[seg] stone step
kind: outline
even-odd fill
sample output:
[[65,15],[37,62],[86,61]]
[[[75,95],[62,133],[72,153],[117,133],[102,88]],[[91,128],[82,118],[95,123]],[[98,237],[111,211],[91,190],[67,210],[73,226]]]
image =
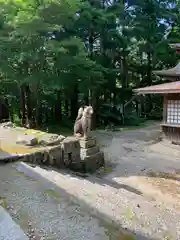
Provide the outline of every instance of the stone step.
[[21,163],[16,167],[27,175],[36,179],[40,180],[45,184],[52,184],[53,187],[56,187],[56,191],[60,191],[60,194],[67,194],[73,202],[80,204],[84,208],[108,223],[114,224],[115,226],[130,230],[132,232],[141,233],[144,237],[143,239],[180,239],[180,214],[179,212],[168,209],[161,208],[154,203],[146,200],[143,196],[136,194],[126,190],[121,186],[118,188],[113,187],[97,178],[93,177],[86,179],[65,173],[60,173],[53,170],[47,170],[37,166],[33,168],[25,163]]
[[86,156],[92,155],[98,153],[100,151],[99,148],[100,147],[95,146],[94,147],[88,148],[87,149],[81,148],[81,150],[80,150],[82,158],[84,158]]
[[96,145],[96,138],[93,137],[87,140],[81,139],[79,141],[81,149],[82,148],[86,148],[84,149],[90,148]]
[[28,238],[23,231],[12,219],[5,209],[0,206],[0,240],[28,240]]

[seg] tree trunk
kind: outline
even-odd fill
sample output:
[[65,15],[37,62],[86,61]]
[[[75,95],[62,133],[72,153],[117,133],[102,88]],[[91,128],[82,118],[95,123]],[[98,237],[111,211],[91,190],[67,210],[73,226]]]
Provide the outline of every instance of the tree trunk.
[[65,113],[66,117],[69,117],[69,103],[67,99],[65,99]]
[[57,92],[57,97],[55,109],[55,115],[56,119],[58,122],[62,120],[62,103],[61,92],[59,89]]
[[89,99],[88,95],[85,95],[84,98],[85,105],[89,106],[87,105],[91,104],[89,103]]
[[78,109],[78,94],[77,83],[74,87],[74,91],[71,98],[71,114],[70,118],[73,120],[75,120],[77,115]]
[[32,124],[32,106],[31,97],[31,93],[29,85],[26,85],[25,89],[26,93],[26,104],[27,114],[27,118],[28,124],[30,128],[33,127]]
[[26,110],[25,95],[25,86],[23,85],[21,85],[20,90],[20,97],[21,111],[21,115],[20,113],[21,117],[20,115],[21,121],[22,126],[25,126],[26,122]]
[[36,105],[35,118],[35,122],[36,128],[39,128],[41,124],[41,102],[39,96],[40,95],[37,96]]
[[123,51],[123,56],[121,60],[121,66],[122,80],[122,88],[127,88],[128,87],[127,78],[128,72],[127,67],[127,63],[125,54]]
[[[148,86],[151,86],[152,84],[152,55],[149,51],[147,54],[148,60],[148,67],[147,76],[147,80]],[[147,113],[151,112],[152,108],[153,108],[151,95],[147,95],[148,102],[146,111]]]
[[91,99],[90,103],[93,108],[94,114],[93,112],[91,127],[92,130],[96,128],[97,113],[97,96],[94,91],[91,90]]

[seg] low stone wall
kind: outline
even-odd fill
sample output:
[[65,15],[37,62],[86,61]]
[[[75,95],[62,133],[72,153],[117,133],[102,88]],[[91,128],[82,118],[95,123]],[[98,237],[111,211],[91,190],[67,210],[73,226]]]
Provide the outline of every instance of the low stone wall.
[[23,161],[24,161],[36,164],[43,164],[53,166],[55,166],[59,168],[63,167],[64,163],[63,165],[62,147],[63,146],[60,145],[52,147],[37,151],[37,152],[24,155],[23,157]]
[[104,155],[99,149],[96,144],[96,140],[93,138],[88,140],[84,140],[73,137],[67,137],[60,143],[56,146],[49,146],[41,148],[35,148],[33,152],[25,154],[12,154],[12,155],[4,153],[4,159],[2,155],[0,159],[6,162],[15,161],[19,160],[35,164],[51,166],[58,168],[62,168],[66,167],[76,171],[85,172],[93,172],[95,171],[104,164]]

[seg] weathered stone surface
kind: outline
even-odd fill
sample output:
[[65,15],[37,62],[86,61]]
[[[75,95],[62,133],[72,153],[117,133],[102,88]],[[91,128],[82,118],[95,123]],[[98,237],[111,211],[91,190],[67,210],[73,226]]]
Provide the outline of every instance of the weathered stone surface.
[[93,172],[95,171],[102,166],[103,166],[104,162],[104,155],[100,150],[98,146],[96,146],[96,140],[95,138],[91,138],[87,140],[83,139],[84,138],[79,138],[80,152],[80,157],[79,155],[74,158],[68,154],[69,153],[65,154],[64,152],[64,162],[67,163],[70,168],[76,171],[85,172]]
[[65,153],[69,153],[74,152],[72,151],[78,152],[80,151],[80,147],[79,140],[75,137],[68,137],[64,139],[62,143],[62,148],[64,152]]
[[9,128],[12,127],[10,128],[14,127],[13,123],[11,122],[3,122],[5,123],[1,123],[0,126],[0,127],[5,128]]
[[50,149],[48,154],[49,156],[49,163],[51,164],[59,167],[63,165],[63,160],[62,151],[62,147],[60,146],[58,146]]
[[36,137],[32,135],[20,135],[17,140],[16,143],[19,144],[25,145],[28,146],[34,146],[38,144],[38,141]]
[[81,151],[81,157],[84,158],[86,156],[93,155],[99,152],[99,147],[95,146],[96,147],[86,148],[88,149],[82,148],[81,149],[80,153]]
[[3,240],[28,240],[28,238],[19,226],[15,223],[7,212],[0,206],[0,239]]
[[102,152],[98,152],[98,153],[88,156],[85,157],[82,162],[84,165],[85,172],[93,172],[95,171],[104,165],[104,156]]
[[[80,163],[80,167],[83,168],[81,163],[83,159],[83,165],[86,158],[99,152],[99,148],[95,145],[96,143],[96,138],[91,138],[87,140],[73,136],[66,137],[55,134],[42,134],[36,131],[32,132],[31,134],[23,134],[25,130],[20,128],[17,133],[16,130],[12,130],[13,136],[13,141],[24,146],[14,146],[13,144],[13,151],[18,154],[12,154],[6,153],[1,157],[0,155],[0,160],[7,162],[19,160],[21,157],[21,160],[35,164],[40,164],[51,165],[55,167],[61,168],[65,165],[67,167],[71,167],[71,165],[75,165]],[[11,132],[11,129],[4,129],[4,128],[0,130],[7,133]],[[96,161],[92,160],[91,166],[94,164],[96,170]],[[35,146],[35,148],[26,148],[25,146]],[[7,148],[7,151],[12,151],[12,148]],[[21,156],[17,153],[18,151],[22,152]],[[44,146],[39,146],[38,142],[39,143]],[[8,141],[5,145],[9,145]],[[19,133],[20,130],[22,130],[22,133]],[[56,146],[50,146],[54,144]]]
[[24,155],[24,161],[34,163],[49,165],[60,167],[63,166],[63,162],[62,149],[60,145],[59,146],[53,147],[46,150],[43,150],[35,152],[36,153],[28,154]]
[[48,134],[50,135],[45,135],[42,137],[41,138],[39,141],[39,144],[45,146],[51,146],[60,144],[60,142],[62,142],[65,138],[64,136],[60,135],[60,136],[57,134]]
[[86,140],[82,138],[79,139],[80,147],[82,148],[86,148],[84,149],[90,148],[96,145],[96,139],[94,138],[90,138],[87,140]]

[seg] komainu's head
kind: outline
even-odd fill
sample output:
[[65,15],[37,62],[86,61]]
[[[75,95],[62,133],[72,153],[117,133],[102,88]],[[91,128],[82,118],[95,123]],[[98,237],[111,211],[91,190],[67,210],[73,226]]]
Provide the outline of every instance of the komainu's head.
[[86,106],[84,109],[83,116],[87,117],[91,117],[94,112],[93,113],[93,109],[92,106]]

